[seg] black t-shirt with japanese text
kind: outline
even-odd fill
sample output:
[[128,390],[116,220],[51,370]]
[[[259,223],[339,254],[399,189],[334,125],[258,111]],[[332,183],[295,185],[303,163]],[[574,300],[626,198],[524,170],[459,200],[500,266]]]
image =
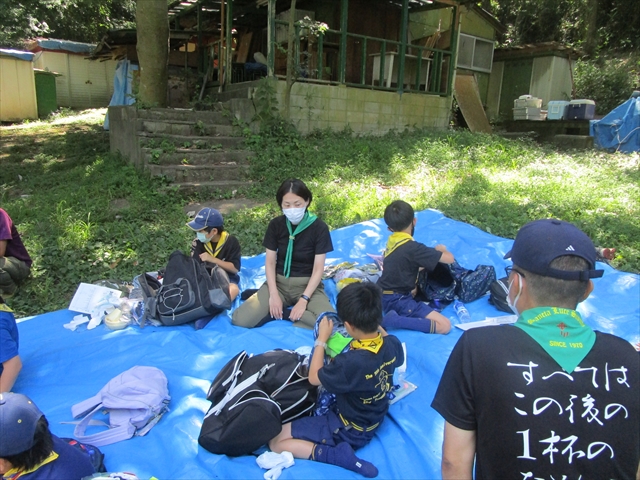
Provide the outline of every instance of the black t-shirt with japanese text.
[[[221,260],[231,262],[239,271],[241,267],[241,247],[236,237],[230,234],[217,256]],[[200,257],[201,253],[209,253],[205,248],[204,244],[197,239],[194,239],[191,246],[191,256],[201,262]],[[240,280],[238,273],[234,274],[227,272],[230,282],[238,284]],[[209,272],[213,266],[209,262],[204,262]],[[211,243],[212,249],[215,253],[218,243]]]
[[[333,251],[333,246],[328,227],[323,221],[317,218],[314,222],[296,236],[293,245],[293,250],[290,273],[290,277],[311,277],[315,256]],[[263,246],[268,249],[277,252],[276,274],[284,275],[284,265],[289,239],[289,232],[287,228],[285,215],[281,215],[270,221],[263,242]],[[292,226],[292,231],[295,231],[295,226]]]
[[383,290],[395,291],[395,293],[408,294],[415,288],[420,266],[424,268],[429,272],[434,270],[443,253],[416,241],[410,241],[397,247],[392,253],[385,257],[383,271],[380,278],[377,283]]
[[393,374],[395,369],[404,363],[404,354],[401,342],[393,334],[382,337],[382,344],[377,353],[364,349],[352,349],[338,355],[327,365],[318,370],[318,377],[322,385],[327,391],[336,395],[336,403],[340,414],[350,422],[364,428],[370,427],[382,421],[388,410],[389,405],[388,394],[393,385]]
[[517,478],[522,479],[635,479],[640,455],[640,356],[628,342],[615,336],[597,331],[595,344],[576,369],[569,374],[526,332],[513,326],[497,326],[469,330],[462,335],[452,352],[444,371],[432,405],[449,423],[462,430],[476,430],[476,452],[475,479]]

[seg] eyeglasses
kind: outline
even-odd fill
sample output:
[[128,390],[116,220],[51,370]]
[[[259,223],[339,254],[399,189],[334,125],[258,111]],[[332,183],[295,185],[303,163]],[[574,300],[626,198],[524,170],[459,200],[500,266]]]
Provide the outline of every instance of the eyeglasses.
[[510,277],[510,275],[512,271],[519,274],[520,275],[525,278],[526,278],[526,275],[522,272],[518,270],[513,268],[513,266],[507,266],[509,267],[505,267],[505,270],[507,277]]

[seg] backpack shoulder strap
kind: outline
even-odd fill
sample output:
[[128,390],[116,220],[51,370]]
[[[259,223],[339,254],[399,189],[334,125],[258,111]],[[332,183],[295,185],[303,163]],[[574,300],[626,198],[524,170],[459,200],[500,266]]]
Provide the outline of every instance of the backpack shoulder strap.
[[129,423],[112,428],[104,431],[89,435],[85,435],[86,428],[92,423],[92,418],[101,408],[103,404],[99,404],[91,411],[75,426],[74,433],[74,437],[83,443],[87,443],[99,447],[107,445],[131,438],[135,433],[136,427]]
[[72,417],[77,418],[86,414],[102,403],[102,397],[100,391],[99,393],[87,399],[76,404],[71,407]]

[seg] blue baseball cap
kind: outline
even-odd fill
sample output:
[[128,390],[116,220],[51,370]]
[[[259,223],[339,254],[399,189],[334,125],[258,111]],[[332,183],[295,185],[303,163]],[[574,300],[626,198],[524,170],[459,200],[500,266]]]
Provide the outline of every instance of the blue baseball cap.
[[198,213],[194,218],[194,219],[186,224],[188,226],[195,231],[199,231],[207,227],[223,227],[223,218],[219,211],[215,209],[211,208],[202,208]]
[[[544,219],[531,222],[523,226],[518,232],[511,250],[503,258],[512,260],[514,264],[532,273],[544,276],[567,280],[578,280],[585,281],[591,278],[602,277],[604,270],[595,270],[596,256],[596,250],[590,238],[573,224],[555,219]],[[566,255],[577,256],[587,261],[589,269],[582,271],[568,271],[551,268],[550,263],[557,258]]]
[[0,457],[4,458],[24,452],[32,448],[34,444],[34,436],[37,424],[43,414],[33,402],[25,395],[8,392],[0,394]]

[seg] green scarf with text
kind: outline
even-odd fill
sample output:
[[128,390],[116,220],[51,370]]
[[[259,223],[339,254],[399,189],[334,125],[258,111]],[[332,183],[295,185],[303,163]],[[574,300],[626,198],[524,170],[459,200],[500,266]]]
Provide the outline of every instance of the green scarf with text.
[[557,307],[539,307],[523,311],[514,325],[530,335],[567,373],[572,372],[586,356],[594,345],[596,336],[594,331],[589,327],[585,325],[579,313],[574,310]]

